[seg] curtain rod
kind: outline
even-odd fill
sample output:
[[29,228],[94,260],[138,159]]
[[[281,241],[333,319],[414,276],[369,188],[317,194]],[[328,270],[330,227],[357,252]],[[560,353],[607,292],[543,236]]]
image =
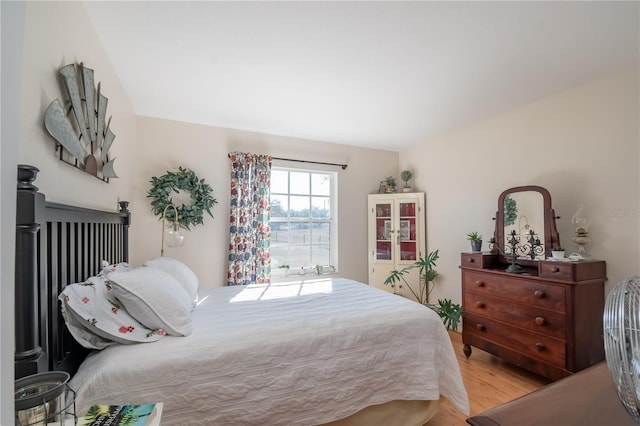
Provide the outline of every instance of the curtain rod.
[[[321,162],[305,160],[292,159],[279,157],[272,157],[272,159],[276,160],[280,160],[294,162],[316,164],[334,166],[339,166],[344,170],[349,166],[346,164],[342,164],[325,162]],[[228,157],[230,157],[230,154],[228,154]]]
[[290,159],[286,158],[276,157],[272,157],[272,159],[277,160],[289,161],[294,162],[307,163],[325,165],[335,166],[339,166],[344,170],[349,166],[346,164],[342,164],[325,162],[321,162],[305,160]]

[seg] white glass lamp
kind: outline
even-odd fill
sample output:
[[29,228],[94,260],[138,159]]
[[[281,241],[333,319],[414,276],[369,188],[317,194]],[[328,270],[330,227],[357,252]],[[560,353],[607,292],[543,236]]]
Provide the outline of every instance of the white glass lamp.
[[[162,231],[161,256],[163,256],[165,243],[169,248],[180,247],[184,246],[185,235],[180,228],[177,208],[172,204],[168,204],[163,211],[162,220]],[[174,211],[174,218],[173,222],[166,226],[165,222],[167,210],[172,207]]]
[[589,229],[590,222],[588,218],[586,210],[582,204],[579,204],[577,211],[571,220],[574,228],[574,237],[571,239],[578,245],[578,252],[571,255],[572,257],[576,257],[580,259],[587,259],[591,258],[590,254],[586,250],[585,245],[590,242]]

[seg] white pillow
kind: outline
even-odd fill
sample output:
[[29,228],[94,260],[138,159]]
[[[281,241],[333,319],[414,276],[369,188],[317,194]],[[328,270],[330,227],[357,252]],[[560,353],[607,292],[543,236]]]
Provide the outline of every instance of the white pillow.
[[58,297],[61,302],[63,317],[72,336],[83,346],[92,349],[101,349],[117,343],[124,344],[157,341],[165,335],[165,331],[161,329],[149,329],[132,317],[110,293],[103,277],[98,276],[89,278],[85,283],[78,283],[67,285]]
[[159,269],[170,275],[182,285],[193,301],[193,306],[196,305],[198,297],[198,289],[199,283],[196,275],[187,265],[175,259],[167,257],[156,257],[145,262],[142,265]]
[[124,306],[131,315],[146,326],[152,329],[162,329],[172,335],[185,336],[191,334],[192,326],[190,315],[193,306],[191,298],[179,283],[167,273],[155,268],[141,267],[129,271],[108,273],[106,278],[115,296]]

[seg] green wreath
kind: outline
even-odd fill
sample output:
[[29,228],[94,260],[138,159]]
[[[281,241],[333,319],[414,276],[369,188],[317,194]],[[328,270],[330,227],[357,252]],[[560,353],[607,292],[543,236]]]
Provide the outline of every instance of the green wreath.
[[[192,203],[188,205],[184,204],[175,206],[178,213],[178,221],[181,227],[190,230],[190,226],[203,224],[203,214],[205,211],[212,217],[211,207],[218,202],[212,195],[213,190],[203,179],[199,179],[196,174],[192,170],[179,167],[177,172],[168,171],[165,175],[158,177],[152,177],[151,181],[151,187],[148,192],[147,197],[152,199],[151,204],[153,213],[161,219],[166,207],[173,203],[171,196],[173,192],[177,193],[181,190],[190,192]],[[165,218],[169,221],[173,221],[175,217],[175,213],[174,209],[170,208],[166,210]]]

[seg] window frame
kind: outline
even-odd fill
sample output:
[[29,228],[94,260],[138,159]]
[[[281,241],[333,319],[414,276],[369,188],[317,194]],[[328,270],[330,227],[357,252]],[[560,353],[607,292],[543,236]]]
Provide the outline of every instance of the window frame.
[[[276,220],[271,212],[269,217],[271,232],[273,233],[273,223],[309,223],[311,232],[313,232],[313,223],[329,223],[329,236],[330,240],[329,247],[329,265],[321,265],[320,271],[316,270],[315,265],[304,265],[304,270],[298,265],[289,265],[289,269],[274,267],[272,262],[271,277],[274,280],[312,275],[338,273],[338,207],[337,203],[338,173],[334,171],[319,169],[280,166],[272,165],[272,171],[287,171],[287,193],[272,191],[272,185],[270,189],[270,204],[273,196],[286,196],[288,200],[287,218],[278,217]],[[290,217],[290,204],[291,196],[304,196],[309,197],[309,217]],[[300,194],[291,192],[291,173],[309,173],[309,194]],[[314,196],[329,197],[329,218],[312,218],[311,213],[313,204],[312,200]],[[313,174],[329,175],[329,195],[313,194]],[[305,245],[311,257],[314,243],[310,242]],[[301,245],[297,243],[286,242],[290,253],[292,245]],[[271,258],[273,259],[273,252]]]

